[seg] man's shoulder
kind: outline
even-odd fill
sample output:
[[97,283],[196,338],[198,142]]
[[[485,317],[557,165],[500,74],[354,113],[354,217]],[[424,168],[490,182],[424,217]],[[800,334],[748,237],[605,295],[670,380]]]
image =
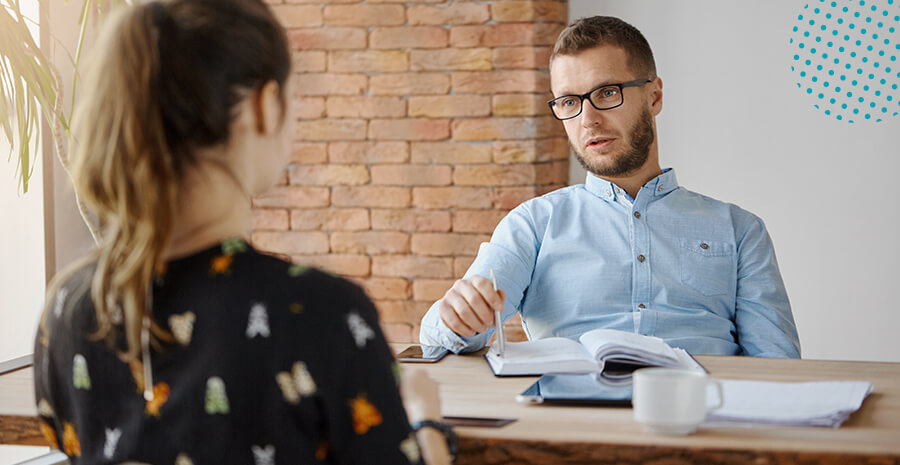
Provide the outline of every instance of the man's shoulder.
[[697,208],[705,210],[728,212],[733,216],[739,217],[758,218],[758,216],[746,209],[734,203],[721,200],[683,187],[679,187],[669,195],[674,195],[674,199],[677,199],[680,207],[685,208]]
[[673,200],[670,204],[683,218],[695,216],[714,221],[724,220],[731,224],[732,229],[738,238],[751,229],[756,228],[766,229],[764,220],[754,213],[734,203],[724,201],[684,188],[680,187],[670,194]]
[[532,209],[542,207],[553,207],[564,204],[568,202],[585,191],[584,184],[577,184],[556,189],[537,196],[523,202],[515,208]]

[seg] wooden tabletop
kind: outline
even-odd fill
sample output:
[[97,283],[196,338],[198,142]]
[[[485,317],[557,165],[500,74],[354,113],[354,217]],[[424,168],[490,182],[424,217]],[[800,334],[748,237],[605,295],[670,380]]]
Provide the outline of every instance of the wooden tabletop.
[[781,381],[864,380],[874,383],[874,389],[861,408],[840,428],[794,427],[701,426],[695,434],[681,437],[665,436],[646,432],[633,420],[631,408],[573,407],[520,404],[514,397],[535,381],[535,377],[495,378],[480,354],[449,357],[436,364],[418,364],[440,383],[443,415],[451,416],[518,418],[516,422],[500,428],[456,428],[463,441],[459,463],[597,463],[636,464],[661,460],[668,464],[714,463],[719,464],[848,464],[859,463],[900,464],[900,364],[894,363],[764,359],[745,357],[698,356],[699,360],[715,378]]
[[[516,403],[515,396],[535,381],[536,377],[494,378],[481,354],[459,356],[451,355],[436,364],[417,364],[439,382],[444,415],[453,416],[517,418],[515,422],[501,428],[458,427],[462,448],[456,464],[575,464],[590,463],[626,465],[652,463],[677,465],[700,464],[740,465],[837,464],[900,464],[900,363],[762,359],[745,357],[697,357],[713,376],[720,378],[782,381],[865,380],[874,383],[874,391],[841,428],[785,427],[700,427],[694,435],[679,437],[663,436],[645,432],[633,419],[631,409],[621,408],[540,406]],[[44,444],[38,430],[31,384],[32,371],[28,369],[0,376],[0,443]]]

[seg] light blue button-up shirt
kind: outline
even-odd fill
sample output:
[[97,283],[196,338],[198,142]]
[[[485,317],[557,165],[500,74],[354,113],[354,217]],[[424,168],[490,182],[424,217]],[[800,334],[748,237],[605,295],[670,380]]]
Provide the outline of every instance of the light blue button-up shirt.
[[[478,255],[464,277],[496,275],[498,287],[506,292],[503,321],[520,312],[528,339],[560,336],[575,339],[591,329],[608,328],[660,337],[674,347],[680,347],[692,354],[743,355],[770,357],[800,357],[800,345],[787,294],[777,264],[773,246],[762,219],[740,208],[679,187],[673,170],[669,169],[643,186],[634,199],[616,185],[588,173],[585,184],[566,187],[528,201],[513,209],[497,226],[490,241],[481,245]],[[444,346],[456,353],[477,350],[486,345],[494,329],[465,339],[445,327],[434,304],[421,321],[420,343]]]

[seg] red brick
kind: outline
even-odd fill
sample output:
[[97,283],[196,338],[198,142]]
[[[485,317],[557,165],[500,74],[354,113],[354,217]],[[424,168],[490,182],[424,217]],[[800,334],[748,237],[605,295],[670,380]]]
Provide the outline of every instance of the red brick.
[[254,231],[267,230],[288,230],[288,217],[287,210],[281,209],[266,209],[254,208],[252,211],[252,228]]
[[363,142],[335,142],[328,144],[328,157],[330,162],[335,163],[360,163],[364,164],[385,163],[406,163],[409,159],[409,144],[406,142],[382,142],[367,141]]
[[492,54],[489,48],[468,48],[464,49],[454,48],[446,48],[437,50],[412,50],[410,57],[410,69],[414,71],[455,70],[489,70],[492,66]]
[[368,210],[352,208],[325,208],[321,209],[296,209],[291,211],[290,222],[291,229],[296,230],[352,231],[359,230],[367,230],[370,226]]
[[275,5],[270,8],[275,16],[285,28],[320,26],[323,24],[322,8],[318,6],[306,5]]
[[439,96],[417,96],[409,97],[409,117],[429,117],[433,118],[450,117],[467,117],[488,116],[491,112],[491,104],[489,96],[473,95],[443,95]]
[[358,5],[344,5],[326,6],[324,9],[324,20],[327,25],[334,26],[380,26],[399,25],[406,22],[405,8],[401,5],[376,5],[360,4]]
[[444,211],[413,209],[373,209],[371,212],[371,222],[373,230],[392,230],[407,231],[444,232],[449,231],[451,226],[451,219],[450,212]]
[[523,47],[500,47],[492,49],[492,64],[494,69],[537,69],[549,67],[549,56],[551,51],[551,47],[521,46]]
[[492,101],[492,111],[493,115],[502,116],[533,116],[546,115],[550,114],[550,110],[546,102],[550,96],[549,94],[502,94],[493,96]]
[[473,186],[504,186],[527,185],[535,184],[536,170],[534,164],[510,164],[504,165],[486,164],[484,165],[457,166],[454,171],[453,181],[455,185],[464,186],[468,185]]
[[374,28],[371,33],[369,39],[369,46],[374,49],[437,48],[447,47],[450,32],[440,27],[423,26],[417,27],[401,26],[403,27],[388,27]]
[[294,97],[295,117],[299,119],[315,119],[325,117],[325,99],[322,97]]
[[453,258],[424,257],[409,255],[379,255],[372,257],[372,275],[385,277],[428,278],[452,278]]
[[325,163],[327,160],[326,143],[294,142],[292,148],[291,161],[297,163],[306,163],[310,164],[317,163]]
[[389,117],[404,117],[406,114],[406,102],[400,97],[370,97],[366,96],[352,97],[338,97],[329,97],[327,101],[327,112],[330,117],[368,118]]
[[419,322],[430,306],[430,303],[405,300],[379,300],[374,302],[378,310],[380,318],[386,322],[405,322],[411,325],[413,321]]
[[326,50],[339,49],[365,49],[367,44],[367,32],[365,28],[341,28],[332,27],[324,28],[292,29],[287,32],[288,37],[291,48],[299,50],[322,49]]
[[358,3],[362,0],[285,0],[285,3],[292,4],[307,4],[312,3],[319,4],[326,3],[330,4],[341,3]]
[[404,51],[386,50],[368,50],[364,51],[333,51],[328,54],[328,68],[330,72],[403,72],[410,69],[410,54]]
[[475,260],[476,256],[458,256],[454,258],[453,269],[453,276],[458,278],[462,278],[465,274],[468,269]]
[[469,47],[484,46],[488,47],[534,45],[553,45],[557,37],[564,27],[564,24],[528,23],[518,23],[514,24],[483,25],[475,26],[459,26],[451,28],[450,37],[450,47]]
[[488,144],[480,143],[462,142],[444,141],[442,142],[416,142],[412,143],[411,161],[414,163],[429,163],[452,164],[477,163],[486,163],[491,161],[491,156],[492,150]]
[[446,94],[450,88],[450,76],[442,73],[393,73],[370,76],[369,81],[369,88],[372,95],[398,95],[402,96],[413,95]]
[[567,4],[555,1],[496,1],[491,4],[491,15],[493,20],[497,22],[532,22],[536,21],[555,22],[563,23],[567,21]]
[[296,76],[296,84],[298,95],[315,96],[346,95],[359,95],[365,92],[368,81],[367,76],[362,74],[307,73],[309,74],[300,74]]
[[568,182],[569,168],[568,161],[558,161],[550,163],[542,163],[534,165],[536,170],[535,177],[535,184],[541,185],[550,184],[564,184]]
[[417,187],[413,189],[413,205],[417,207],[426,208],[489,208],[491,205],[491,189],[482,187]]
[[417,301],[423,301],[432,303],[442,298],[447,291],[452,287],[455,281],[451,279],[450,280],[419,279],[413,282],[413,299]]
[[549,116],[541,117],[500,117],[477,119],[454,120],[452,126],[453,140],[486,140],[509,139],[525,139],[557,136],[564,133],[564,129],[554,117]]
[[370,299],[377,300],[389,299],[394,300],[402,300],[407,299],[412,295],[410,289],[410,282],[402,278],[367,278],[353,280],[365,290]]
[[507,70],[503,71],[462,71],[452,73],[452,92],[459,93],[493,94],[530,92],[539,93],[549,92],[549,73],[544,70]]
[[414,25],[445,25],[468,24],[478,24],[483,23],[489,20],[490,14],[487,5],[477,4],[451,3],[438,6],[431,6],[417,5],[409,7],[407,13],[409,24]]
[[363,207],[392,208],[409,207],[411,200],[410,188],[380,186],[357,186],[353,187],[339,186],[332,187],[332,201],[334,205],[348,207]]
[[417,326],[410,323],[402,322],[387,322],[382,319],[379,324],[384,335],[385,339],[388,343],[417,343],[416,332],[417,334]]
[[377,254],[408,253],[410,249],[410,235],[405,233],[390,231],[363,231],[359,232],[332,232],[330,238],[330,243],[332,252],[342,253]]
[[493,204],[494,208],[506,210],[510,210],[525,201],[543,194],[534,186],[528,187],[507,187],[494,189],[493,194]]
[[372,4],[379,3],[441,3],[447,0],[367,0],[367,2]]
[[314,50],[310,51],[294,51],[292,56],[293,72],[299,73],[314,72],[324,72],[326,69],[326,52],[318,50]]
[[294,185],[322,185],[326,186],[337,185],[355,185],[366,184],[369,180],[369,173],[367,167],[363,165],[353,165],[321,164],[315,165],[299,164],[293,166],[290,170],[290,183]]
[[348,119],[322,119],[318,120],[301,121],[296,124],[296,138],[309,141],[357,140],[365,139],[365,135],[367,124],[366,120]]
[[507,212],[503,210],[459,210],[453,213],[452,219],[454,232],[489,233],[493,232],[499,222],[506,216]]
[[415,165],[376,165],[371,167],[372,177],[372,184],[381,185],[415,186],[434,185],[449,185],[451,182],[451,169],[449,166]]
[[481,243],[489,240],[491,236],[482,234],[433,233],[417,233],[412,235],[411,246],[412,252],[419,255],[434,256],[452,256],[470,254],[476,254]]
[[312,254],[328,252],[328,235],[322,232],[301,232],[287,231],[285,232],[254,232],[251,237],[254,247],[264,251],[282,254]]
[[370,273],[370,257],[363,255],[325,254],[320,255],[296,255],[291,257],[295,263],[304,264],[332,272],[336,273],[342,276],[357,277],[367,277]]
[[271,190],[264,194],[254,197],[252,203],[254,207],[285,208],[300,208],[321,207],[328,206],[329,202],[329,189],[322,187],[304,187],[290,186],[288,187],[278,187]]
[[412,118],[408,119],[379,119],[371,120],[369,124],[369,129],[368,138],[378,140],[436,140],[445,139],[450,136],[450,121],[445,119]]
[[568,160],[570,148],[567,138],[555,138],[524,140],[505,140],[493,142],[493,161],[497,163],[523,163],[556,160]]

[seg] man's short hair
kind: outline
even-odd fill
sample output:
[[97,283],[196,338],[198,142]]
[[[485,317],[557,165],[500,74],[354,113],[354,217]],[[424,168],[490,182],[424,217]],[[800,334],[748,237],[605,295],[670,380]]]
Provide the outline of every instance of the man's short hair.
[[606,16],[594,16],[575,20],[561,32],[551,53],[550,61],[560,55],[567,55],[572,56],[596,47],[606,45],[611,45],[623,48],[628,57],[628,64],[635,77],[651,79],[656,77],[656,68],[652,51],[648,42],[638,29],[618,18]]

